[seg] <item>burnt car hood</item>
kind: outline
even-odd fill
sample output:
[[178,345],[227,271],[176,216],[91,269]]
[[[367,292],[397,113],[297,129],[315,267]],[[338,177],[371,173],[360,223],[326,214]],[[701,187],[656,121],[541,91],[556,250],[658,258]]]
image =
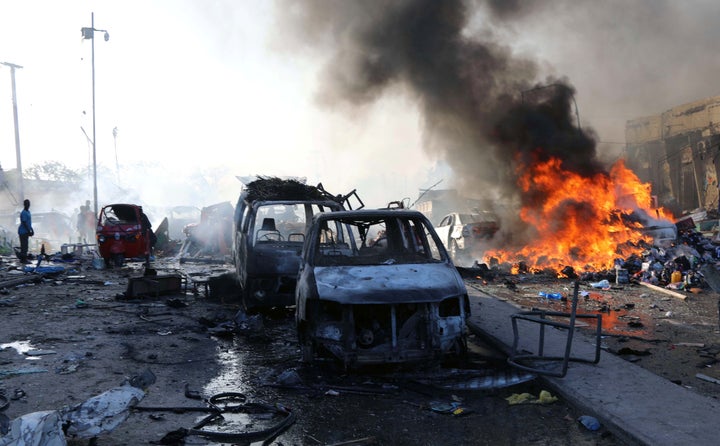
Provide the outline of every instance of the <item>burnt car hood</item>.
[[314,267],[315,282],[319,299],[348,304],[387,304],[401,302],[405,303],[438,302],[447,298],[466,294],[466,290],[455,268],[447,264],[400,264],[396,265],[348,266]]

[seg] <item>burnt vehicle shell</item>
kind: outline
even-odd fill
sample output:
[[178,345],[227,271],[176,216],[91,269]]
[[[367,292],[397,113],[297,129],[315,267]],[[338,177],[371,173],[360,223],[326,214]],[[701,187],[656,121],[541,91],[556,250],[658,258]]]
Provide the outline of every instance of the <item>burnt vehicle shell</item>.
[[[405,364],[439,360],[451,353],[463,354],[466,348],[466,319],[470,313],[465,285],[427,218],[417,211],[393,210],[368,210],[364,211],[349,211],[315,215],[305,243],[296,292],[296,319],[299,339],[304,363],[319,359],[339,361],[346,367],[386,364]],[[394,253],[366,256],[365,252],[376,248],[367,243],[372,239],[368,233],[358,235],[354,229],[347,229],[352,235],[337,245],[337,253],[329,255],[330,261],[321,259],[323,250],[330,249],[321,240],[321,232],[339,222],[346,228],[363,221],[372,222],[388,222],[388,236],[375,238],[384,240],[381,249],[399,245],[391,239],[403,239],[403,249],[414,252]],[[390,231],[390,226],[409,228],[416,236],[401,236],[402,230]]]
[[474,212],[462,213],[454,212],[443,217],[435,229],[448,250],[453,261],[458,262],[461,255],[470,253],[485,241],[493,238],[500,228],[497,215],[488,211],[472,211]]
[[[262,178],[250,183],[240,195],[233,218],[232,254],[237,278],[240,286],[242,303],[246,310],[263,308],[291,306],[295,304],[295,287],[305,233],[313,214],[318,212],[343,210],[343,205],[339,202],[331,199],[318,188],[295,181],[281,180],[277,178]],[[275,215],[274,209],[282,209],[279,215]]]
[[265,218],[257,219],[259,208],[270,206],[299,206],[306,209],[316,206],[326,209],[338,210],[342,209],[339,204],[331,201],[270,200],[253,202],[249,207],[245,217],[240,223],[240,229],[235,231],[234,248],[234,255],[236,271],[243,293],[242,299],[246,308],[276,307],[291,306],[295,304],[295,289],[304,239],[305,226],[286,236],[274,238],[255,235],[263,231],[273,233],[276,229],[264,228]]

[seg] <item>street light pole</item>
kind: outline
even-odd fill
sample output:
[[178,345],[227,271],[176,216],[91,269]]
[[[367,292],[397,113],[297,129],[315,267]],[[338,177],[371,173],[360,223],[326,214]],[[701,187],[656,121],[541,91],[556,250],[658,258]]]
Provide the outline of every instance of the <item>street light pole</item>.
[[94,212],[97,217],[98,211],[97,175],[96,150],[96,124],[95,101],[95,55],[94,32],[99,31],[104,32],[104,40],[109,41],[109,35],[107,31],[94,28],[94,12],[91,12],[91,28],[83,27],[81,31],[84,39],[91,39],[91,55],[92,77],[92,134],[93,156],[93,186]]
[[13,108],[15,144],[16,152],[17,168],[19,179],[19,193],[21,203],[24,199],[24,186],[22,169],[21,156],[19,133],[18,113],[17,106],[15,72],[16,69],[21,69],[21,66],[7,62],[0,62],[0,64],[10,67],[11,73],[12,99]]

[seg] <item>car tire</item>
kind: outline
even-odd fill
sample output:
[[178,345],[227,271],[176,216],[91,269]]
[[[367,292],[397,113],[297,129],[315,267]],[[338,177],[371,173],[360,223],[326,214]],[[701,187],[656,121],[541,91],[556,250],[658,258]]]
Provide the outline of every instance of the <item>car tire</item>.
[[299,340],[301,355],[301,362],[305,364],[309,364],[313,362],[315,355],[315,350],[313,342],[310,338],[309,334],[309,330],[305,322],[301,322],[298,326]]
[[305,364],[309,364],[313,362],[314,358],[314,354],[315,352],[314,347],[311,341],[308,341],[301,344],[301,361]]

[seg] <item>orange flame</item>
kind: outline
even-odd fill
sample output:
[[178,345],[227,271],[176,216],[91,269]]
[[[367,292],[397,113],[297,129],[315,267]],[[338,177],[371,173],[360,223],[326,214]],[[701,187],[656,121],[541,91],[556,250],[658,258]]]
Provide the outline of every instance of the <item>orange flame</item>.
[[643,234],[638,215],[665,220],[671,215],[662,209],[650,209],[651,197],[650,185],[642,183],[632,171],[626,168],[623,160],[615,163],[608,174],[600,173],[588,177],[563,169],[560,159],[552,158],[546,161],[520,167],[518,183],[528,204],[523,205],[518,217],[537,233],[532,242],[515,250],[496,250],[486,252],[486,258],[495,258],[501,262],[515,263],[523,261],[529,269],[553,268],[558,271],[569,265],[577,271],[611,269],[616,258],[625,257],[641,251],[637,244],[641,241],[651,242],[651,238]]

